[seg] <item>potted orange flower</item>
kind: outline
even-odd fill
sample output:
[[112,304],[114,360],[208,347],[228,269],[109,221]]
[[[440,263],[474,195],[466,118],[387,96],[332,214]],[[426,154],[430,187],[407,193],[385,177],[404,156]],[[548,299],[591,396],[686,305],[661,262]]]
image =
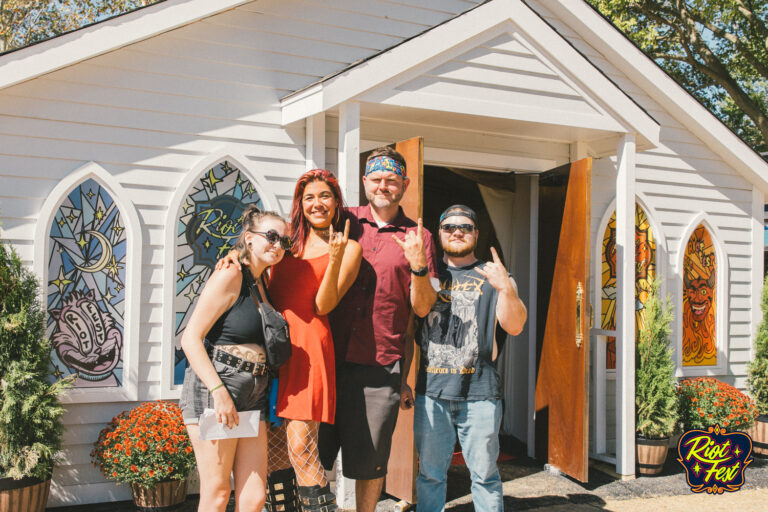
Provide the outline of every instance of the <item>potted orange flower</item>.
[[683,425],[684,430],[699,429],[705,430],[710,426],[718,424],[726,431],[747,431],[753,424],[757,415],[757,409],[749,397],[734,387],[717,379],[708,377],[681,380],[678,390],[680,419]]
[[[91,455],[94,464],[99,467],[106,478],[131,484],[134,500],[138,508],[156,508],[173,506],[184,501],[186,494],[186,478],[195,467],[195,459],[180,408],[175,403],[164,401],[142,403],[129,411],[125,411],[114,417],[107,427],[101,431]],[[166,502],[157,501],[168,497]]]

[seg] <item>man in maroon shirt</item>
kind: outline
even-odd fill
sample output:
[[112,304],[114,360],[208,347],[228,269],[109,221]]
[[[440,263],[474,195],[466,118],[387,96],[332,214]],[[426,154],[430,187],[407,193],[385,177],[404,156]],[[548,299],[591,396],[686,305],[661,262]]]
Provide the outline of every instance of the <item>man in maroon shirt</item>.
[[343,475],[356,481],[356,509],[361,512],[373,512],[382,490],[400,401],[400,391],[405,382],[405,375],[401,373],[401,361],[405,354],[405,338],[412,312],[419,317],[427,315],[437,298],[429,277],[436,277],[435,248],[430,232],[423,230],[421,218],[416,222],[406,217],[399,204],[408,185],[405,160],[398,152],[386,147],[374,151],[367,160],[363,183],[369,205],[347,209],[350,225],[350,239],[358,240],[363,250],[363,259],[357,279],[336,308],[329,316],[336,352],[337,407],[334,425],[321,424],[320,433],[320,455],[325,466],[330,468],[341,446]]

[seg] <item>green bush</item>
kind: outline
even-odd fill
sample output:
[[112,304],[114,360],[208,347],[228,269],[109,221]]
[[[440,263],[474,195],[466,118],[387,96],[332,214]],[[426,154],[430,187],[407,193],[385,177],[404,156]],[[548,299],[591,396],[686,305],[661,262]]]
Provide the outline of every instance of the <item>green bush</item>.
[[26,269],[12,247],[0,240],[0,478],[7,477],[18,479],[29,477],[45,479],[50,476],[56,455],[60,448],[63,429],[60,419],[65,410],[59,403],[58,396],[69,386],[70,380],[53,381],[50,360],[51,347],[44,335],[45,312],[39,300],[39,286],[33,273]]
[[768,415],[768,278],[766,278],[763,285],[761,309],[763,317],[758,327],[754,342],[754,349],[752,360],[749,364],[748,369],[748,389],[760,415]]
[[654,281],[645,306],[645,315],[642,329],[640,330],[636,344],[636,433],[647,438],[660,438],[669,437],[674,433],[677,421],[677,404],[675,368],[670,347],[671,322],[673,318],[672,307],[668,296],[663,303],[659,297],[659,281]]

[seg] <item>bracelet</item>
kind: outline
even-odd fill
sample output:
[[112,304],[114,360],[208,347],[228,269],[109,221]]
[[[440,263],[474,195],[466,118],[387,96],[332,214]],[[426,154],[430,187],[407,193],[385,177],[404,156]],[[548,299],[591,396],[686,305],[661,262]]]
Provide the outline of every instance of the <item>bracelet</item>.
[[221,382],[220,383],[209,390],[210,393],[212,393],[219,388],[220,388],[224,386],[224,384],[225,383]]
[[410,272],[414,275],[420,277],[426,276],[428,273],[429,268],[426,266],[423,267],[417,270],[415,270],[412,268],[410,268]]

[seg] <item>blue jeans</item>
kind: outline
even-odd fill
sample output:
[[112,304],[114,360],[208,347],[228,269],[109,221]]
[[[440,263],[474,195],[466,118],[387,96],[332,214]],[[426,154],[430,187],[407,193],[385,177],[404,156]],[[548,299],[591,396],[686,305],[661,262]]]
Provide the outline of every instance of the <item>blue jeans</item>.
[[498,434],[500,429],[502,409],[500,400],[481,400],[459,401],[430,398],[424,395],[417,395],[415,399],[414,428],[415,442],[419,457],[419,472],[417,480],[418,512],[439,512],[445,509],[447,473],[451,461],[457,433],[464,457],[471,476],[471,490],[476,512],[503,511],[502,484],[497,465],[499,450]]

